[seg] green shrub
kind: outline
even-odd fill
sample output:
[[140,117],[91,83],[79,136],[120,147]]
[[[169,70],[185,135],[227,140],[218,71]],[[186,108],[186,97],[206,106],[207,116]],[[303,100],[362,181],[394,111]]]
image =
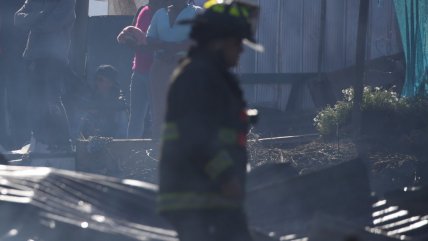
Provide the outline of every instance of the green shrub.
[[[363,132],[378,135],[378,134],[387,135],[404,134],[415,129],[428,129],[428,97],[422,97],[408,98],[402,97],[400,98],[396,92],[379,88],[365,87],[363,94],[362,107],[363,122],[362,124]],[[335,135],[339,127],[342,134],[346,134],[346,127],[349,127],[354,97],[354,91],[351,87],[342,91],[343,95],[343,100],[336,103],[333,107],[329,106],[320,111],[314,119],[314,125],[323,137],[327,137]]]
[[316,128],[322,136],[329,136],[334,134],[339,126],[341,126],[349,121],[351,114],[352,103],[344,101],[339,101],[332,107],[328,106],[320,112],[317,115],[314,119],[315,124]]

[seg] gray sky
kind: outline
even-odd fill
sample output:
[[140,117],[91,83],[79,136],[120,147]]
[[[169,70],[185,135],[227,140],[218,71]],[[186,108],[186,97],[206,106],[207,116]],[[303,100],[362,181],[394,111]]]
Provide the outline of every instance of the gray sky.
[[107,1],[103,2],[103,1],[90,0],[89,5],[89,16],[106,15],[108,11],[108,5]]

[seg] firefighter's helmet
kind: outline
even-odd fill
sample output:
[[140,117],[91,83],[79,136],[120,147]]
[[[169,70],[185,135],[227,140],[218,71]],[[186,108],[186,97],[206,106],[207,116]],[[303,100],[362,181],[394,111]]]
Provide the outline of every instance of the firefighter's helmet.
[[255,31],[252,27],[251,12],[253,7],[233,1],[229,3],[225,3],[221,0],[212,0],[216,2],[208,1],[204,7],[207,9],[201,14],[196,16],[194,19],[181,22],[192,24],[192,29],[189,37],[199,43],[207,42],[214,39],[230,37],[234,37],[242,39],[243,43],[254,50],[262,52],[264,49],[262,45],[257,44],[254,37]]

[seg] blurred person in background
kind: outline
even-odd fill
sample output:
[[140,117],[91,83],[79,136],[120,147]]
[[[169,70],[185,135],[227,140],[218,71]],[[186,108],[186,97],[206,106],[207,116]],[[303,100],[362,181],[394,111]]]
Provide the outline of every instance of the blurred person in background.
[[132,68],[133,72],[131,79],[130,90],[130,115],[127,134],[128,138],[134,139],[143,138],[144,130],[145,119],[147,116],[149,108],[149,76],[150,70],[153,60],[153,51],[147,46],[146,39],[146,34],[153,16],[158,9],[165,7],[166,3],[166,0],[150,0],[147,5],[140,8],[135,16],[133,26],[126,27],[118,36],[118,42],[135,49],[135,55]]
[[118,77],[118,72],[112,65],[101,65],[96,69],[94,86],[90,94],[85,98],[83,98],[80,109],[84,112],[81,125],[81,134],[85,140],[91,136],[110,137],[117,139],[122,138],[126,138],[126,128],[128,121],[128,105],[124,97],[117,79]]
[[27,0],[21,8],[15,13],[15,25],[20,27],[29,31],[26,49],[24,50],[23,57],[29,64],[29,72],[31,80],[30,85],[30,123],[33,136],[31,149],[39,152],[66,151],[70,151],[70,139],[66,113],[61,99],[61,95],[63,87],[64,76],[67,71],[69,61],[68,60],[72,29],[76,18],[75,9],[76,0]]
[[28,80],[27,80],[25,63],[22,57],[22,52],[25,48],[27,36],[27,31],[14,27],[14,14],[23,4],[26,0],[0,0],[0,7],[1,24],[0,31],[0,99],[0,142],[6,149],[14,149],[22,146],[29,138],[29,131],[27,110],[28,99],[22,97],[28,95]]
[[[4,71],[5,71],[3,66],[5,61],[3,55],[3,47],[1,39],[0,40],[0,151],[3,151],[3,146],[6,140],[7,140],[6,133],[6,106],[4,94],[5,94],[5,88]],[[2,35],[2,14],[0,11],[0,35]]]
[[170,6],[158,10],[154,15],[147,33],[147,42],[149,46],[155,50],[154,57],[154,62],[151,68],[150,77],[150,91],[152,107],[152,137],[155,141],[159,141],[161,133],[161,126],[164,119],[166,103],[167,90],[171,75],[179,60],[185,56],[191,43],[189,38],[190,26],[177,24],[182,20],[192,18],[202,11],[202,8],[189,3],[188,0],[174,0]]

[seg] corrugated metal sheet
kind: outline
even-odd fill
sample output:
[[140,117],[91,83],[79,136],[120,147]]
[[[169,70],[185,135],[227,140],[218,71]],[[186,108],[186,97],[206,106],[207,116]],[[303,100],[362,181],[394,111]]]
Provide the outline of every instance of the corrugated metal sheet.
[[247,100],[250,107],[260,107],[276,109],[280,110],[285,111],[287,106],[289,97],[291,90],[291,84],[277,85],[265,85],[261,84],[249,85],[247,84],[242,86],[244,91],[246,100]]
[[[265,45],[267,51],[262,54],[245,53],[240,68],[240,72],[254,71],[258,73],[269,72],[312,72],[316,70],[320,29],[320,9],[321,0],[265,0],[260,2],[261,12],[258,35],[259,42]],[[355,61],[356,38],[359,0],[327,0],[327,20],[324,62],[326,71],[332,71],[353,65]],[[373,59],[381,56],[394,54],[400,52],[402,48],[398,36],[393,0],[372,0],[371,7],[368,41],[367,46],[369,59]]]
[[282,57],[283,57],[282,61],[283,65],[281,69],[285,70],[288,72],[302,72],[303,58],[303,36],[304,28],[301,27],[305,25],[303,21],[304,15],[303,1],[283,0],[284,2],[281,9],[284,12],[281,23],[282,26],[281,30],[282,34],[280,43],[284,45]]
[[345,0],[346,4],[345,15],[346,16],[345,20],[346,24],[344,25],[345,29],[344,33],[345,35],[345,55],[343,61],[343,66],[349,66],[354,64],[355,62],[356,43],[357,35],[358,14],[358,10],[360,2],[359,0]]
[[304,26],[303,31],[303,35],[302,44],[303,42],[302,72],[317,72],[317,68],[318,64],[317,62],[318,58],[318,50],[320,42],[320,34],[321,4],[321,0],[304,0],[304,15],[303,22],[302,26]]
[[371,26],[371,47],[369,55],[371,59],[387,55],[393,54],[399,51],[398,46],[394,40],[395,36],[393,32],[397,30],[392,28],[396,25],[395,18],[395,12],[394,7],[392,1],[378,0],[380,1],[374,1],[371,6],[372,17]]
[[346,2],[342,0],[327,0],[326,28],[325,54],[324,58],[325,66],[325,71],[330,71],[338,69],[344,67],[344,62],[346,50],[345,45],[345,31],[346,7]]
[[[257,54],[246,51],[237,72],[244,73],[276,73],[317,72],[318,49],[320,34],[320,20],[321,0],[259,0],[261,8],[258,36],[259,42],[265,46],[266,52],[262,54]],[[327,21],[323,62],[323,70],[328,72],[338,70],[353,65],[355,61],[359,0],[327,0]],[[395,15],[393,0],[371,0],[370,19],[367,46],[367,58],[372,59],[383,56],[395,54],[402,51]],[[274,107],[284,110],[288,99],[290,86],[270,86],[258,85],[245,90],[253,92],[248,94],[251,103],[258,103],[267,107]],[[305,106],[314,106],[307,90],[302,100]],[[278,91],[283,88],[289,91]]]
[[273,73],[278,72],[277,66],[278,62],[277,53],[279,45],[278,40],[278,33],[280,28],[279,19],[279,14],[278,3],[285,0],[265,0],[260,2],[262,6],[260,15],[259,30],[258,38],[260,42],[266,47],[265,53],[257,56],[257,62],[256,71],[263,73]]

